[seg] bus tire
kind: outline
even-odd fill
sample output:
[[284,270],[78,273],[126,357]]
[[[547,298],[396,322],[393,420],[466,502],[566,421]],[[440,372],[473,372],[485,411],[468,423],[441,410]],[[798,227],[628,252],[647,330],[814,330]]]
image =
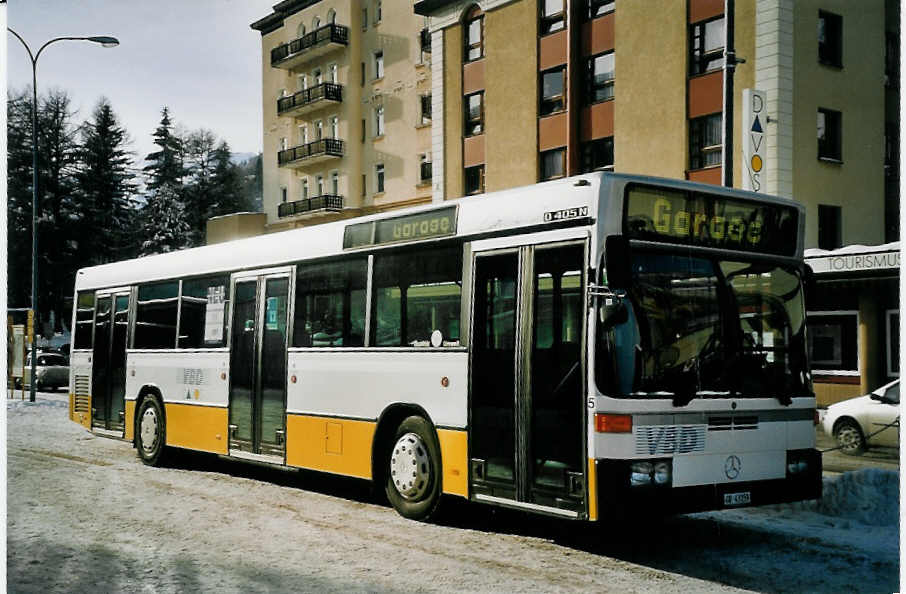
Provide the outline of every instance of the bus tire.
[[161,466],[165,458],[166,431],[163,408],[156,396],[148,395],[143,399],[136,417],[135,430],[137,450],[140,458],[144,464],[151,466]]
[[385,459],[386,478],[385,491],[387,498],[400,515],[409,519],[425,521],[429,519],[436,511],[441,498],[441,461],[438,444],[432,427],[423,417],[414,415],[406,418],[401,422],[391,443]]

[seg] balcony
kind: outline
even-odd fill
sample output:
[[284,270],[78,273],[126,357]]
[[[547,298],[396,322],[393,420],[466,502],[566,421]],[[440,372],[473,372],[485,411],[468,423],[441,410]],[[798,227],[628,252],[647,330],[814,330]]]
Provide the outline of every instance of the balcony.
[[323,83],[298,92],[290,96],[277,99],[277,111],[279,116],[297,116],[315,111],[328,105],[335,105],[342,102],[343,86],[333,83]]
[[341,140],[332,138],[325,138],[314,142],[283,150],[278,152],[278,165],[282,167],[286,166],[299,168],[343,157],[346,144]]
[[285,68],[290,69],[335,50],[348,45],[348,27],[334,24],[328,24],[288,43],[280,45],[271,50],[271,67]]
[[308,214],[321,211],[341,211],[344,206],[344,200],[343,196],[333,195],[323,195],[319,196],[286,203],[278,204],[278,217],[283,218],[303,214]]

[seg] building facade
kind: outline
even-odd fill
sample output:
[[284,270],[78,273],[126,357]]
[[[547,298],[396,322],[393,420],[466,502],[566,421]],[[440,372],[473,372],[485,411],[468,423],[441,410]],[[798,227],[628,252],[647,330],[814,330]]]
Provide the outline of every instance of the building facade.
[[[443,100],[434,119],[435,201],[505,188],[601,168],[719,184],[722,180],[722,159],[725,0],[650,1],[558,0],[420,0],[414,10],[430,17],[435,72],[432,96]],[[734,54],[744,61],[735,67],[732,109],[734,140],[732,144],[733,186],[742,187],[746,171],[743,161],[743,90],[756,89],[765,92],[763,168],[759,174],[761,191],[797,199],[808,207],[807,245],[833,248],[848,244],[898,240],[896,183],[891,183],[897,149],[898,55],[898,2],[881,0],[854,3],[844,0],[734,0]]]
[[263,143],[263,202],[268,232],[338,219],[401,206],[431,201],[431,58],[425,17],[414,14],[409,4],[384,0],[286,0],[275,5],[273,13],[250,25],[262,35]]

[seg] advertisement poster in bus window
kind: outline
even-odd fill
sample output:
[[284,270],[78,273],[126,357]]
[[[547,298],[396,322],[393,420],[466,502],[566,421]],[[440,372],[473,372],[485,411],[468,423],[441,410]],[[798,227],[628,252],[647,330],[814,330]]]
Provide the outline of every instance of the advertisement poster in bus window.
[[223,339],[225,307],[225,294],[226,286],[209,286],[207,290],[207,303],[205,311],[205,332],[204,339],[206,343],[220,343]]

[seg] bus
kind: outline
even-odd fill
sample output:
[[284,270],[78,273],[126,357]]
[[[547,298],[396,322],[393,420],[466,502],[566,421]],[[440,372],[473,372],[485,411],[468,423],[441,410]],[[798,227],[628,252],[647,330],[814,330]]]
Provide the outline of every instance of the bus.
[[447,496],[570,519],[595,521],[628,513],[678,513],[820,498],[822,467],[815,445],[816,406],[806,352],[803,261],[804,209],[791,200],[677,180],[598,172],[519,188],[83,269],[76,277],[71,364],[70,418],[94,433],[130,440],[144,464],[159,465],[177,449],[210,452],[227,458],[369,479],[403,517],[427,520]]

